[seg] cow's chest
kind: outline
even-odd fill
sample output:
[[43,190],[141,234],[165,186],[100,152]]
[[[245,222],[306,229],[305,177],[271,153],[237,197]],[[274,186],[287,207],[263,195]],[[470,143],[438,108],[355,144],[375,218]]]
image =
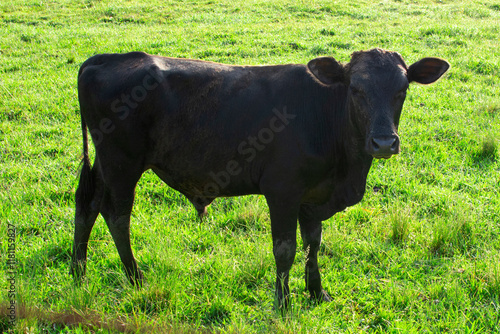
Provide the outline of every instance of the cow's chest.
[[365,192],[367,176],[371,163],[368,163],[355,165],[348,169],[346,174],[340,175],[337,173],[332,173],[317,184],[307,190],[302,200],[302,203],[312,205],[316,207],[319,215],[322,220],[326,219],[332,216],[336,213],[343,210],[347,207],[354,205],[361,201]]

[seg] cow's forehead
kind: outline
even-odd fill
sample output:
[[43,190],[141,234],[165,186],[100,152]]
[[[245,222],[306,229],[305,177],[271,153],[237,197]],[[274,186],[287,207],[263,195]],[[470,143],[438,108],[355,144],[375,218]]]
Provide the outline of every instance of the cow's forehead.
[[349,76],[351,80],[351,83],[361,84],[367,80],[373,83],[376,82],[384,82],[391,81],[394,83],[406,81],[407,66],[402,58],[398,53],[377,49],[366,51],[362,51],[353,53],[349,67]]
[[358,63],[364,63],[369,62],[378,65],[401,64],[406,66],[403,59],[399,53],[380,49],[376,48],[377,49],[370,49],[372,50],[354,52],[351,56],[351,64],[355,65]]

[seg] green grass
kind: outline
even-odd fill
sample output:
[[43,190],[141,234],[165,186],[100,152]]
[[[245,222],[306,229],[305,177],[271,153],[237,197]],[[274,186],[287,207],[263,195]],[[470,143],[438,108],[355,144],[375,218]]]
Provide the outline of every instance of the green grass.
[[[498,332],[500,328],[500,165],[499,161],[500,115],[500,6],[494,1],[325,1],[196,1],[160,1],[92,0],[26,1],[12,0],[0,6],[0,331],[47,333],[101,331],[153,332],[305,333],[330,332]],[[402,152],[397,158],[373,163],[363,201],[326,221],[320,259],[323,281],[334,302],[316,305],[305,294],[303,278],[304,254],[299,250],[291,275],[292,310],[283,317],[273,309],[274,264],[268,214],[264,198],[255,196],[217,200],[209,209],[209,215],[201,225],[188,201],[147,172],[139,182],[132,220],[133,249],[147,280],[143,289],[137,290],[127,283],[119,258],[103,219],[99,218],[91,236],[87,278],[77,287],[68,274],[73,232],[74,198],[81,152],[80,120],[75,81],[80,64],[92,54],[138,50],[165,56],[196,58],[233,64],[305,63],[316,56],[329,55],[346,62],[353,51],[379,47],[400,52],[409,64],[425,56],[443,57],[453,65],[446,77],[432,86],[411,86],[400,125]],[[8,326],[7,224],[16,225],[16,256],[18,261],[16,283],[18,317],[15,327]]]

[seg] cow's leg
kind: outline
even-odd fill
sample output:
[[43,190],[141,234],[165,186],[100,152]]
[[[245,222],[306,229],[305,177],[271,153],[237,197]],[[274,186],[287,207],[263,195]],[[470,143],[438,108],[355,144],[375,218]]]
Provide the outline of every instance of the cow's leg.
[[106,222],[116,246],[118,252],[125,269],[126,274],[130,282],[134,285],[141,286],[143,277],[141,272],[138,267],[131,248],[130,235],[130,218],[134,199],[135,183],[124,188],[123,184],[118,186],[107,187],[104,196],[101,208],[101,212]]
[[266,197],[270,212],[272,236],[273,242],[273,252],[276,264],[276,280],[275,291],[279,309],[287,309],[289,304],[289,296],[290,292],[288,283],[289,281],[289,272],[294,260],[296,252],[296,236],[297,224],[298,204],[294,203],[288,203],[278,198],[277,199]]
[[121,260],[125,268],[126,274],[132,284],[140,286],[143,278],[132,253],[130,238],[130,220],[135,194],[135,187],[143,172],[143,167],[139,159],[131,159],[118,155],[115,150],[113,158],[108,160],[106,165],[103,162],[101,170],[104,182],[104,191],[100,211],[105,220],[115,244]]
[[[80,279],[84,274],[85,276],[88,242],[91,231],[98,216],[103,195],[103,184],[98,160],[97,158],[91,170],[82,171],[79,184],[75,198],[76,207],[75,218],[75,227],[73,249],[71,268],[69,273],[76,279]],[[88,165],[82,168],[90,168]]]
[[305,280],[306,288],[310,293],[312,298],[322,301],[330,301],[332,300],[326,291],[322,288],[321,279],[319,271],[317,257],[321,242],[322,224],[320,220],[311,217],[308,207],[302,205],[299,215],[299,220],[301,232],[301,236],[303,241],[303,248],[306,254],[305,275]]

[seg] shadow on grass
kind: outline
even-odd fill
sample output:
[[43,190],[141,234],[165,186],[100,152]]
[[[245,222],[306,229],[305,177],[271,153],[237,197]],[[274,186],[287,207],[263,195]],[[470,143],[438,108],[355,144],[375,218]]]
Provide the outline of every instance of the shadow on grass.
[[0,304],[0,332],[6,332],[11,331],[15,332],[21,321],[36,322],[36,325],[41,332],[48,333],[57,333],[66,328],[73,329],[80,328],[86,331],[101,331],[131,333],[210,333],[210,329],[195,328],[184,325],[169,324],[157,322],[153,325],[148,325],[142,324],[135,319],[119,316],[114,317],[103,315],[91,310],[78,310],[74,309],[62,311],[56,311],[48,310],[37,307],[22,305],[16,305],[16,324],[14,328],[10,323],[8,307],[7,302]]
[[496,139],[492,136],[488,136],[483,139],[482,146],[471,152],[471,157],[474,164],[483,167],[487,167],[494,163],[497,160],[498,146]]

